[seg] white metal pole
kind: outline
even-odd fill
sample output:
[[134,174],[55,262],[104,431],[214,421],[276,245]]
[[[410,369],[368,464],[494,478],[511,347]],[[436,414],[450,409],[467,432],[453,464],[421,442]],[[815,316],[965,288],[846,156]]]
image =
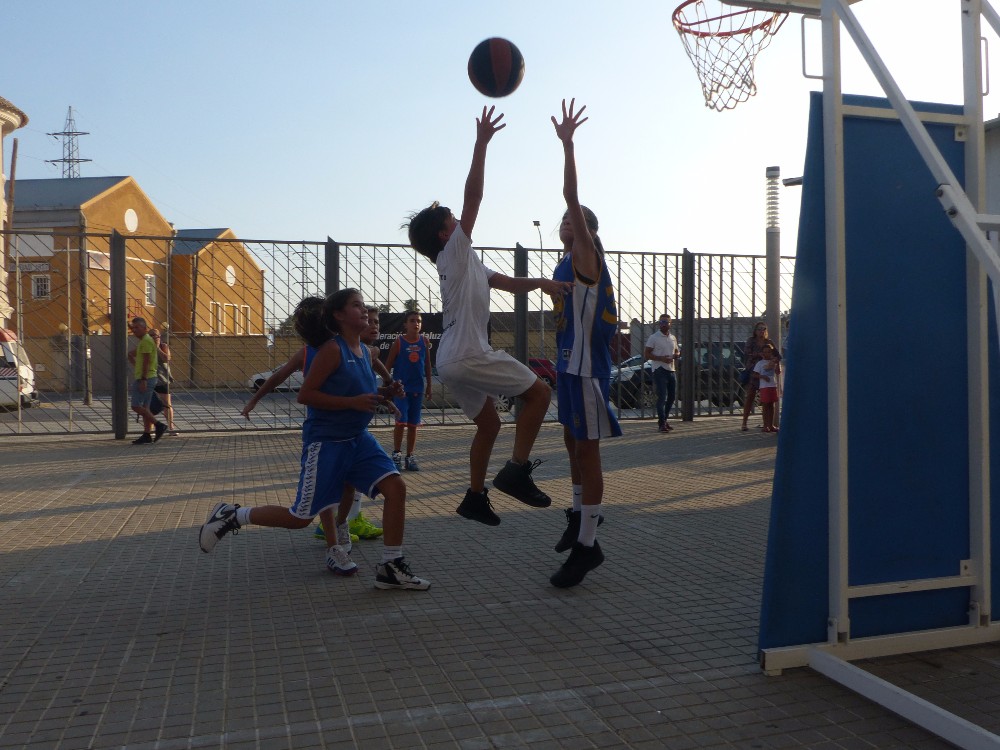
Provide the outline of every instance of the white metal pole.
[[[990,453],[989,410],[982,406],[988,403],[988,293],[986,272],[970,247],[966,250],[968,385],[969,513],[970,549],[973,571],[978,583],[972,589],[969,615],[972,626],[988,626],[991,618],[990,481]],[[982,80],[982,0],[959,0],[962,27],[964,112],[967,122],[965,148],[965,191],[976,210],[982,212],[985,207],[985,137],[983,123]]]
[[844,176],[843,171],[843,110],[840,61],[840,21],[834,0],[823,0],[821,16],[823,44],[823,105],[826,249],[826,301],[828,404],[829,598],[828,639],[831,643],[847,642],[850,635],[848,600],[848,449],[846,309]]

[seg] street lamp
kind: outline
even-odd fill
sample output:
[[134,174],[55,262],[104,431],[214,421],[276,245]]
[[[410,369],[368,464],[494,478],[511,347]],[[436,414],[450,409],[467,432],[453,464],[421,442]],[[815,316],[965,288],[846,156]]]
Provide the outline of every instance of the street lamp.
[[[545,293],[540,291],[540,357],[545,358]],[[543,242],[541,233],[539,220],[533,220],[533,224],[538,234],[540,253],[543,249]],[[540,255],[540,269],[542,262],[542,255]]]

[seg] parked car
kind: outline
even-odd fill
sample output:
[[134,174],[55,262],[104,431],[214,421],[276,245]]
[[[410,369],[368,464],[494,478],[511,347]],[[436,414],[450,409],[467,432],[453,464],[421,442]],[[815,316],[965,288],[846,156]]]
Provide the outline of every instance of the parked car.
[[[742,403],[745,396],[744,387],[739,380],[739,374],[743,367],[743,344],[734,345],[729,342],[713,342],[708,345],[697,344],[692,350],[694,355],[697,381],[695,396],[695,401],[707,401],[718,408]],[[617,376],[612,380],[610,392],[612,403],[623,409],[642,408],[646,410],[655,409],[656,393],[652,375],[652,363],[648,360],[640,366],[633,364],[621,367]],[[680,393],[682,367],[678,367],[678,398]]]
[[[284,382],[275,389],[277,391],[293,391],[297,392],[301,387],[303,380],[303,374],[300,369],[292,373]],[[256,373],[248,379],[247,384],[251,392],[255,392],[260,389],[266,381],[280,367],[273,370]]]
[[621,371],[626,370],[630,373],[634,372],[643,362],[643,355],[633,355],[624,360],[617,365],[612,365],[612,382],[621,374]]
[[19,404],[25,408],[37,403],[38,396],[35,386],[34,372],[26,351],[17,338],[16,334],[11,330],[0,328],[0,406],[11,406],[15,407]]
[[530,357],[528,361],[529,368],[542,380],[552,388],[556,388],[557,378],[557,373],[555,364],[550,360],[546,358]]

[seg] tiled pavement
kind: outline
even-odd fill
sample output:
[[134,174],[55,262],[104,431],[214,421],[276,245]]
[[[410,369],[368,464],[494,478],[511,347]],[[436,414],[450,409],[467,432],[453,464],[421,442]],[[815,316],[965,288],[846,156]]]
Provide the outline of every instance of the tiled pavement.
[[[345,580],[325,573],[322,546],[310,533],[248,527],[224,539],[210,556],[198,551],[196,532],[215,501],[289,504],[298,478],[298,433],[188,434],[139,448],[103,437],[23,438],[0,441],[0,748],[384,748],[885,748],[943,748],[947,744],[807,669],[765,678],[755,665],[756,633],[774,451],[774,436],[738,431],[739,419],[720,417],[679,425],[672,435],[658,435],[649,422],[626,423],[626,437],[604,444],[607,520],[599,533],[608,561],[576,589],[555,590],[546,581],[563,558],[551,549],[563,529],[567,465],[558,428],[544,426],[534,455],[547,460],[535,474],[556,501],[552,509],[534,510],[493,492],[503,523],[494,529],[462,519],[453,512],[464,490],[471,427],[425,429],[418,445],[423,472],[405,474],[409,490],[406,552],[415,572],[434,581],[429,592],[382,592],[371,587],[381,543],[363,541],[354,547],[361,574]],[[989,646],[862,662],[861,666],[994,731],[1000,730],[1000,648]],[[513,432],[505,426],[495,453],[494,470],[507,457]]]

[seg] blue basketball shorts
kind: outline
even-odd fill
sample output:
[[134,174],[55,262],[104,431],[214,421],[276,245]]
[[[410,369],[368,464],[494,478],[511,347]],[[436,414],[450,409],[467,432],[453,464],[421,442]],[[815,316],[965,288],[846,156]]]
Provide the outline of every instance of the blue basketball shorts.
[[598,440],[603,438],[622,436],[622,431],[609,402],[609,394],[610,380],[606,378],[590,378],[559,372],[557,376],[557,397],[559,422],[567,428],[576,440]]
[[318,441],[303,445],[300,477],[296,498],[289,511],[298,518],[313,518],[326,508],[339,503],[345,482],[361,490],[370,497],[375,497],[378,493],[376,486],[388,476],[399,473],[389,457],[371,434],[365,431],[356,437],[341,441]]
[[423,393],[407,393],[402,397],[398,397],[394,399],[394,403],[401,415],[396,419],[396,424],[411,425],[415,426],[421,424]]

